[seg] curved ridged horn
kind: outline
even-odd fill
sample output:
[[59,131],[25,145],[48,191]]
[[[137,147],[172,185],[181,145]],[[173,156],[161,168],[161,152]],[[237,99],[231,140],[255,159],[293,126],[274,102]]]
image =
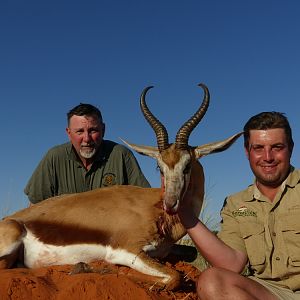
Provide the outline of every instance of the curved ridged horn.
[[157,142],[158,147],[159,151],[165,150],[169,146],[168,139],[168,134],[166,129],[162,123],[152,114],[147,105],[145,99],[146,93],[147,93],[149,89],[153,88],[153,86],[149,86],[144,89],[141,95],[140,100],[140,104],[141,110],[145,118],[151,126],[156,134]]
[[188,146],[188,140],[190,135],[192,131],[198,124],[201,120],[205,114],[208,108],[209,104],[210,96],[208,88],[202,83],[201,83],[197,85],[201,87],[202,87],[204,91],[204,97],[201,105],[195,114],[186,122],[184,124],[178,131],[176,135],[175,146],[178,149],[186,150]]

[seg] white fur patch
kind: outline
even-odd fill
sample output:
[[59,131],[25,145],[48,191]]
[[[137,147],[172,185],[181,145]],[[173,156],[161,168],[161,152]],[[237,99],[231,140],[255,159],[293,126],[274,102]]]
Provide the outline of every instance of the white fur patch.
[[93,261],[102,259],[110,263],[122,265],[130,267],[142,273],[163,278],[163,282],[167,283],[170,279],[170,276],[157,270],[150,265],[146,263],[135,254],[131,253],[124,249],[114,249],[109,246],[105,246],[98,244],[79,244],[64,246],[58,246],[41,243],[27,228],[27,235],[23,238],[24,248],[24,264],[30,268],[35,268],[44,266],[68,264],[75,264],[79,262],[83,262],[87,263]]
[[96,259],[104,259],[106,254],[106,248],[100,245],[90,244],[82,244],[63,246],[57,246],[53,245],[45,244],[41,242],[27,229],[27,235],[23,238],[24,248],[24,264],[30,268],[34,268],[44,266],[54,265],[71,264],[75,264],[79,262],[89,262]]

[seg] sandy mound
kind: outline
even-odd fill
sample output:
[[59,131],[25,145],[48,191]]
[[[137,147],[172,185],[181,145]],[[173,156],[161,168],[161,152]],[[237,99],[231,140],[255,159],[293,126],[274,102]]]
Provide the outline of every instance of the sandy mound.
[[35,269],[18,268],[5,270],[0,270],[0,290],[1,300],[33,300],[37,299],[42,300],[68,300],[66,299],[79,300],[105,299],[114,300],[126,299],[135,300],[158,300],[181,299],[189,300],[198,298],[195,293],[195,281],[200,272],[190,264],[181,262],[177,262],[172,266],[182,274],[182,283],[180,288],[175,291],[167,291],[147,282],[147,277],[133,270],[126,267],[119,267],[100,261],[90,264],[92,272],[88,273],[84,273],[74,274],[74,266],[66,265]]

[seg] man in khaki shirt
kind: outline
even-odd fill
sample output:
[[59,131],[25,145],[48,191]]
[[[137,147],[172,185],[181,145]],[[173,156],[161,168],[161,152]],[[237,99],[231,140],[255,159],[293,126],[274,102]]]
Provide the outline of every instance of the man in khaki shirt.
[[[282,113],[274,112],[264,112],[250,118],[244,127],[244,143],[245,151],[255,178],[255,182],[246,189],[227,198],[221,213],[222,219],[222,225],[221,230],[217,236],[209,231],[190,210],[187,199],[179,214],[182,222],[201,253],[212,266],[201,274],[197,283],[197,292],[201,300],[210,299],[236,299],[240,300],[247,299],[273,300],[278,299],[286,300],[291,299],[300,300],[300,171],[293,168],[290,164],[290,160],[294,146],[291,129],[288,120]],[[252,273],[247,277],[241,274],[247,265]]]

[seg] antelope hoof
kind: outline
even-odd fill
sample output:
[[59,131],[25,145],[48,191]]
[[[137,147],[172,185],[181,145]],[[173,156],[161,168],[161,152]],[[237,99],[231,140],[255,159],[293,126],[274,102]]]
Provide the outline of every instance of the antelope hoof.
[[168,290],[175,290],[179,288],[181,283],[181,276],[177,271],[173,271],[175,272],[173,273],[171,278],[167,284],[165,285],[165,289]]

